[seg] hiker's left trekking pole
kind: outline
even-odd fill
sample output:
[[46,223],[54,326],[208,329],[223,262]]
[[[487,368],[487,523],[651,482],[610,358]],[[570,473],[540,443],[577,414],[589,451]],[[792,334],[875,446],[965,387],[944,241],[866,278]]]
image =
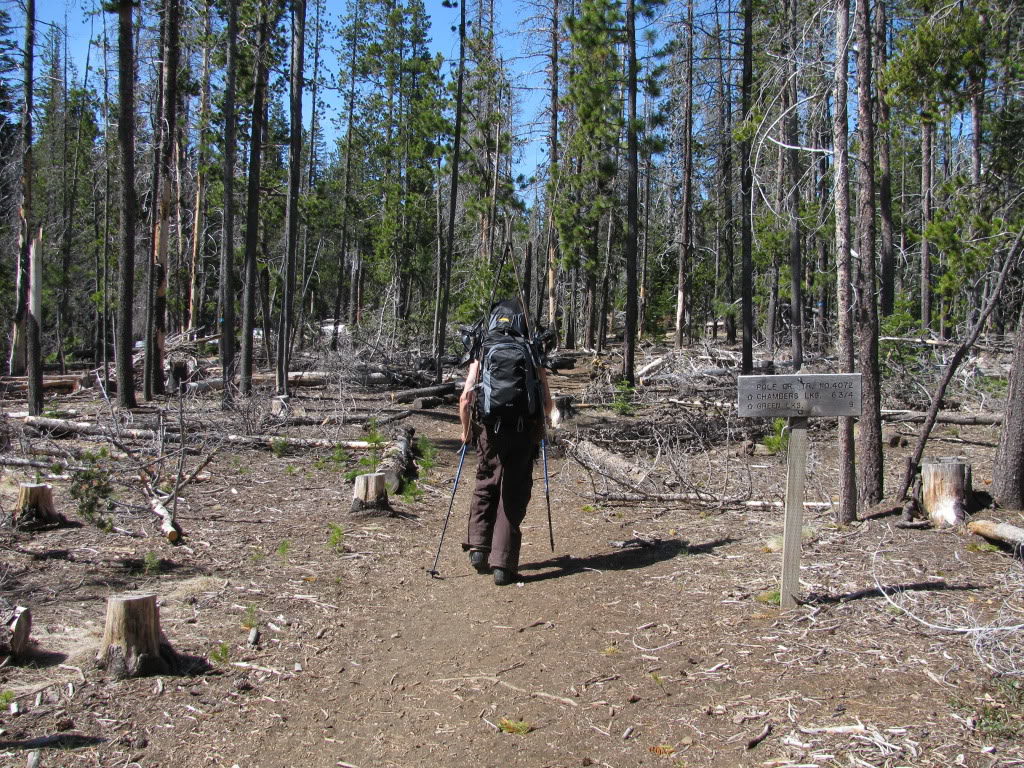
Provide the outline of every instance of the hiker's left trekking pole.
[[453,487],[452,495],[443,526],[440,539],[432,568],[428,572],[433,578],[438,576],[437,566],[445,534],[453,507],[456,493],[464,461],[468,443],[463,443],[458,466]]
[[546,439],[541,439],[541,448],[543,463],[545,486],[545,494],[547,506],[547,510],[549,529],[549,538],[551,550],[554,553],[554,546],[553,529],[551,513],[549,484],[546,448]]

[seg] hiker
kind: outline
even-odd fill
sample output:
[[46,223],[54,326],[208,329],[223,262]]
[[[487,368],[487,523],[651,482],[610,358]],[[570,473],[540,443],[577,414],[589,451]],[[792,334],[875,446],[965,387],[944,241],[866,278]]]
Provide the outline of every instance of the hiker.
[[493,571],[494,584],[503,586],[516,582],[522,534],[521,527],[532,491],[532,469],[553,405],[539,351],[530,343],[526,321],[520,301],[504,300],[494,304],[483,337],[475,347],[459,406],[463,444],[475,444],[478,455],[476,482],[469,513],[468,534],[462,548],[468,552],[471,565],[481,574]]

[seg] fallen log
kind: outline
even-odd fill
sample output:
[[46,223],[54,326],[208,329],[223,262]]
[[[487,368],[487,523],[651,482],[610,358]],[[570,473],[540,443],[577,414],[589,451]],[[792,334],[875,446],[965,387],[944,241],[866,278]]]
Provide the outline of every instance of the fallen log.
[[415,410],[430,410],[442,405],[448,405],[454,403],[453,395],[445,396],[430,396],[418,398],[412,401],[412,408]]
[[365,429],[369,429],[372,425],[381,426],[405,419],[413,414],[413,410],[403,410],[395,413],[372,420],[367,420],[362,427]]
[[993,540],[1013,547],[1019,550],[1024,550],[1024,528],[1005,523],[1000,523],[984,520],[973,520],[967,524],[967,529],[971,532],[987,539]]
[[334,450],[338,447],[350,450],[368,450],[377,445],[368,441],[352,440],[337,440],[314,438],[294,438],[281,436],[261,435],[256,436],[236,435],[228,435],[223,439],[230,444],[264,448],[275,450],[282,448],[320,449]]
[[413,442],[414,428],[410,426],[405,426],[396,433],[393,440],[384,450],[382,459],[378,467],[378,472],[384,476],[385,486],[390,493],[397,493],[402,483],[402,479],[409,473],[413,465]]
[[51,470],[57,468],[67,471],[83,471],[86,467],[72,465],[63,459],[57,459],[48,461],[5,455],[0,455],[0,466],[20,467]]
[[[194,432],[187,437],[197,440],[223,440],[232,444],[273,449],[277,447],[311,449],[323,448],[331,450],[340,447],[352,450],[365,450],[374,446],[370,442],[354,440],[338,440],[307,438],[296,438],[268,435],[249,436],[245,435],[229,435],[225,437]],[[159,436],[155,430],[121,429],[116,431],[109,427],[89,422],[79,422],[31,416],[25,419],[25,424],[46,431],[53,437],[58,438],[78,434],[100,436],[124,440],[156,440]],[[165,442],[181,442],[181,435],[167,431],[163,436]]]
[[457,382],[453,381],[438,385],[423,388],[413,389],[396,392],[391,394],[391,400],[396,403],[410,403],[419,398],[434,397],[455,393],[457,388]]
[[[936,423],[963,425],[1001,425],[1003,421],[1003,415],[994,413],[986,414],[965,414],[939,413],[936,418]],[[922,412],[899,410],[884,410],[881,415],[884,421],[914,423],[924,423],[927,414]]]
[[[592,442],[585,440],[576,443],[567,443],[569,454],[585,468],[618,484],[629,488],[634,492],[639,492],[646,496],[648,492],[640,488],[640,484],[646,480],[648,472],[632,464],[625,459],[600,447]],[[658,493],[657,489],[652,488],[649,493]]]

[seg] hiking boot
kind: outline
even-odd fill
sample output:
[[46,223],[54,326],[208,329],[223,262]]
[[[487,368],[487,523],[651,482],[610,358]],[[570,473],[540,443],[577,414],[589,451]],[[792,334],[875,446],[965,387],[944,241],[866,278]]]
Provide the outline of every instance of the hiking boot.
[[480,550],[471,550],[469,554],[469,560],[472,567],[480,574],[487,574],[490,570],[487,561],[487,552]]
[[515,571],[511,569],[501,568],[493,568],[494,583],[498,586],[506,586],[514,583],[517,579],[517,575]]

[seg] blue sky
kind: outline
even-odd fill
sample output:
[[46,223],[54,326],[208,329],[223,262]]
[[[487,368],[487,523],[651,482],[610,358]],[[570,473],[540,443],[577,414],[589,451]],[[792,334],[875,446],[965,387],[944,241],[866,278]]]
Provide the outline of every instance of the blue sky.
[[[516,172],[529,177],[544,157],[544,125],[537,123],[545,89],[544,62],[540,56],[531,57],[524,52],[528,46],[524,38],[530,11],[523,2],[503,2],[497,0],[494,11],[498,14],[496,36],[499,48],[512,74],[520,107],[516,120],[516,136],[525,143],[516,162]],[[102,20],[93,12],[100,0],[37,0],[37,41],[45,37],[45,23],[54,23],[68,28],[68,48],[79,70],[84,68],[86,51],[90,37],[102,33]],[[458,56],[458,37],[450,28],[458,22],[459,9],[444,8],[439,0],[427,0],[427,7],[432,19],[432,47],[454,65]],[[344,11],[344,0],[325,0],[326,13],[334,20]],[[16,27],[23,20],[23,10],[12,0],[0,0],[7,6]],[[311,106],[307,103],[304,109],[304,121],[308,127]],[[312,7],[307,9],[307,24],[312,24]],[[108,28],[112,25],[113,17],[107,13]],[[330,130],[330,120],[326,120],[323,128]],[[446,67],[446,75],[455,72]],[[467,8],[471,17],[472,3]]]

